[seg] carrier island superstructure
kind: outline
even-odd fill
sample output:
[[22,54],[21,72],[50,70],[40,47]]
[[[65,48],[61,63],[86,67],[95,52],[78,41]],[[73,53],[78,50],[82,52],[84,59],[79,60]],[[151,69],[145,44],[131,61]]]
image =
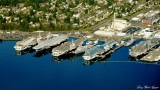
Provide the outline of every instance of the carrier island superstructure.
[[15,50],[20,51],[30,48],[33,46],[35,46],[37,43],[37,39],[34,37],[31,37],[27,38],[21,41],[17,42],[15,46],[14,45]]
[[133,57],[137,57],[141,55],[145,54],[155,46],[159,44],[159,39],[155,38],[154,39],[146,40],[147,41],[142,41],[134,46],[130,48],[132,49],[129,49],[129,55],[131,55]]
[[64,35],[65,36],[59,36],[50,38],[43,41],[36,46],[32,48],[36,50],[36,52],[46,49],[51,48],[49,47],[55,46],[60,44],[68,39],[68,36]]
[[113,46],[117,43],[114,41],[110,41],[112,42],[106,42],[105,44],[101,45],[97,45],[93,47],[88,50],[86,50],[84,55],[83,56],[84,59],[87,60],[91,60],[97,57],[98,57],[103,54],[110,50],[112,47],[113,49]]
[[52,55],[55,56],[60,56],[68,53],[69,52],[74,50],[81,45],[82,45],[85,40],[84,38],[81,38],[75,41],[70,42],[66,42],[62,44],[61,45],[56,47],[52,49]]

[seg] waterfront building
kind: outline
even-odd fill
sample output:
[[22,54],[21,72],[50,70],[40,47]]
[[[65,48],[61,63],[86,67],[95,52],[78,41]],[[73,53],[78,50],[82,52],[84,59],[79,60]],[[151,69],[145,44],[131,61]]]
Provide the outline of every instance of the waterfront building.
[[109,25],[108,28],[103,27],[99,28],[100,29],[94,32],[95,35],[104,36],[109,36],[109,37],[113,36],[117,33],[122,32],[123,29],[124,31],[124,29],[129,27],[130,25],[131,27],[131,24],[125,20],[121,19],[117,19],[116,20],[115,15],[114,13],[114,18],[112,23],[110,27]]

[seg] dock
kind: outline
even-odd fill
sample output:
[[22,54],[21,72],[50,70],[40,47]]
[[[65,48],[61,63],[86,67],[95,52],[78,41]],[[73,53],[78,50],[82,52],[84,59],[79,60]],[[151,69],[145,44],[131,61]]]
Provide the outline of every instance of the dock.
[[112,53],[113,53],[125,45],[125,43],[122,44],[116,48],[114,49],[109,50],[108,52],[103,55],[98,56],[101,58],[105,58],[106,56],[111,54]]
[[87,60],[91,60],[97,58],[102,55],[103,55],[111,49],[113,48],[113,46],[117,43],[115,41],[111,41],[109,42],[104,43],[106,44],[101,45],[97,45],[92,48],[91,48],[88,50],[86,50],[83,56],[84,59]]

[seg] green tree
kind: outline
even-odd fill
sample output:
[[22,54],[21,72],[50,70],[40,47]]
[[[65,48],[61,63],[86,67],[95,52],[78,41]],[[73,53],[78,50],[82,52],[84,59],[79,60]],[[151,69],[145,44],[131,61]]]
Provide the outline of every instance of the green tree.
[[53,17],[56,18],[56,12],[54,12]]
[[43,26],[41,22],[40,25],[39,29],[42,30],[43,28]]
[[6,23],[7,20],[5,19],[7,18],[3,18],[2,21],[2,23]]
[[30,12],[31,17],[32,16],[35,14],[32,9]]
[[95,1],[93,0],[89,0],[89,4],[92,5],[94,5]]
[[125,8],[122,8],[121,12],[124,13],[125,12]]
[[27,21],[28,20],[24,20],[24,21],[20,23],[21,29],[22,31],[26,31],[29,30],[29,25]]
[[11,22],[14,22],[14,17],[12,17],[11,20]]
[[86,9],[85,12],[85,14],[88,14],[88,9]]
[[69,22],[68,29],[70,30],[74,29],[73,28],[72,24],[70,23]]
[[79,23],[79,17],[78,19],[74,18],[74,23],[80,24]]
[[79,0],[78,0],[75,1],[77,6],[79,4]]
[[39,22],[39,18],[35,17],[33,19],[33,23]]
[[30,22],[31,20],[31,18],[28,14],[26,17],[27,22]]
[[53,20],[52,16],[49,16],[49,19],[47,20],[52,21]]
[[56,16],[56,22],[60,22],[60,21]]
[[10,10],[9,12],[9,16],[12,16],[12,11]]
[[127,12],[130,12],[130,10],[131,9],[127,8]]
[[68,15],[64,20],[65,23],[70,23],[70,17]]
[[78,25],[80,22],[79,17],[77,20]]
[[3,18],[4,17],[0,16],[0,24],[2,24]]
[[54,30],[55,30],[55,25],[52,23],[50,23],[50,27]]
[[76,18],[74,18],[74,23],[76,23]]

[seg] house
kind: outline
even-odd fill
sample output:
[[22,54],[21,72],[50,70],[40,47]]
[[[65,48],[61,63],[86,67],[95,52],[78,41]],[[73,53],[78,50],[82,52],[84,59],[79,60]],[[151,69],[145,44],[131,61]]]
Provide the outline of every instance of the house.
[[129,3],[133,3],[133,0],[128,0]]
[[74,14],[73,17],[78,18],[79,18],[81,14],[79,12],[78,14]]

